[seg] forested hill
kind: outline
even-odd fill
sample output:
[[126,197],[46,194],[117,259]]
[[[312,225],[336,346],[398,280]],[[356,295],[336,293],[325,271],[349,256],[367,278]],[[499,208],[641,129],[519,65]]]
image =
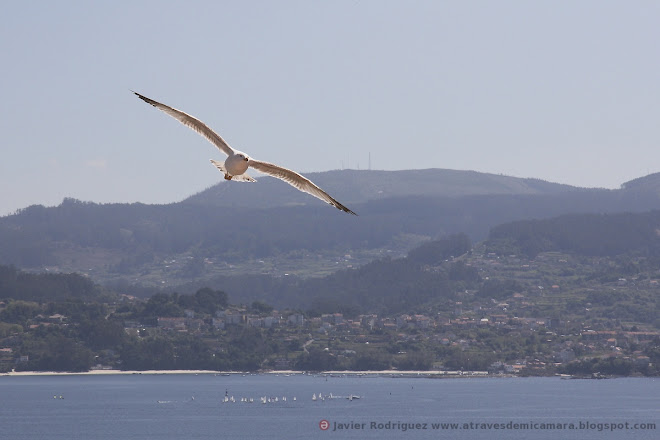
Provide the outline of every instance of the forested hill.
[[69,274],[28,273],[18,270],[14,267],[0,265],[0,299],[10,298],[17,300],[44,302],[62,301],[75,299],[90,302],[101,302],[113,295],[87,278],[75,273]]
[[[515,274],[507,271],[504,279],[496,282],[482,275],[479,269],[497,267],[489,264],[491,251],[507,257],[514,254],[528,258],[531,265],[542,267],[542,263],[531,261],[541,252],[553,251],[576,256],[615,258],[603,268],[593,260],[580,260],[583,267],[577,275],[577,287],[584,288],[585,280],[616,280],[620,274],[627,274],[632,270],[619,264],[640,266],[634,271],[644,270],[653,274],[660,265],[660,211],[642,213],[566,215],[546,220],[520,221],[494,227],[487,242],[474,245],[466,234],[449,235],[441,240],[428,242],[411,250],[405,258],[382,258],[356,268],[340,270],[325,277],[304,279],[296,276],[247,275],[199,277],[175,288],[180,294],[189,294],[207,286],[227,292],[232,302],[246,304],[259,301],[281,308],[292,308],[311,311],[315,314],[341,312],[351,316],[361,313],[397,314],[402,312],[421,313],[429,308],[447,311],[461,292],[474,291],[477,298],[497,297],[537,285],[539,281],[529,279],[529,270],[518,280]],[[0,297],[44,301],[75,297],[85,300],[94,300],[104,291],[85,277],[74,274],[28,274],[9,267],[0,267]],[[119,289],[123,293],[139,293],[129,287]],[[560,277],[563,285],[567,282],[565,270]],[[559,273],[555,268],[550,273]],[[171,286],[164,291],[173,291]]]
[[[660,194],[660,173],[654,173],[622,184],[621,189],[613,192],[628,201],[631,209],[610,210],[600,210],[594,209],[587,215],[564,215],[553,218],[515,221],[494,227],[489,234],[488,243],[491,248],[503,252],[507,249],[513,253],[521,253],[531,257],[541,252],[560,251],[591,256],[613,256],[627,254],[660,257],[660,205],[654,205],[653,197]],[[635,213],[634,203],[643,200],[649,202],[649,212]]]
[[503,224],[493,228],[489,234],[488,245],[491,249],[500,253],[517,253],[532,257],[542,252],[559,251],[591,256],[612,256],[628,254],[660,257],[660,210],[642,213],[596,214],[566,215],[551,219],[519,221]]
[[[478,195],[554,194],[578,189],[571,186],[529,178],[521,178],[471,171],[440,169],[424,169],[420,170],[386,171],[368,170],[341,170],[304,174],[311,180],[346,205],[361,204],[374,200],[409,197],[458,197]],[[222,181],[207,189],[186,199],[184,203],[231,207],[264,208],[284,206],[304,205],[319,206],[324,203],[291,188],[288,184],[268,176],[257,176],[258,184],[238,184]]]
[[[404,254],[422,239],[431,239],[464,232],[475,242],[485,239],[492,227],[511,221],[549,218],[571,213],[595,213],[642,212],[660,207],[660,196],[654,186],[637,181],[631,189],[612,190],[572,188],[531,179],[520,179],[469,172],[450,172],[442,170],[423,170],[418,172],[345,171],[312,176],[326,189],[360,215],[349,216],[280,182],[274,182],[288,195],[303,196],[304,204],[291,206],[271,193],[268,182],[232,185],[231,197],[259,200],[261,188],[277,207],[231,207],[187,201],[165,205],[125,204],[98,204],[67,199],[57,207],[32,206],[0,219],[0,263],[30,269],[85,273],[97,282],[118,281],[150,285],[174,285],[213,278],[224,270],[245,262],[243,273],[276,274],[283,261],[317,261],[305,276],[321,276],[334,268],[337,258],[349,254],[362,264],[392,250],[398,255]],[[367,191],[368,195],[342,197],[341,185],[357,185],[354,192]],[[393,193],[400,186],[409,191],[417,185],[421,195]],[[230,195],[216,195],[224,203],[229,203]],[[260,260],[268,260],[271,269],[265,270]],[[251,188],[260,189],[255,193],[241,193]],[[458,187],[471,195],[457,194]],[[433,186],[438,194],[427,194]],[[231,182],[218,185],[228,189]]]
[[[441,239],[429,242],[415,248],[404,258],[383,258],[353,269],[341,270],[325,277],[302,279],[298,277],[276,277],[260,275],[222,276],[206,280],[209,285],[220,286],[234,302],[248,304],[255,300],[264,302],[281,308],[286,307],[310,310],[314,313],[328,313],[341,312],[351,315],[368,312],[393,314],[404,311],[422,310],[430,304],[442,299],[454,298],[455,292],[477,287],[480,280],[476,269],[468,267],[460,261],[446,261],[469,252],[473,244],[465,234],[454,234]],[[202,282],[194,282],[181,286],[181,292],[193,292],[202,286]],[[427,270],[431,266],[445,265],[442,270]]]

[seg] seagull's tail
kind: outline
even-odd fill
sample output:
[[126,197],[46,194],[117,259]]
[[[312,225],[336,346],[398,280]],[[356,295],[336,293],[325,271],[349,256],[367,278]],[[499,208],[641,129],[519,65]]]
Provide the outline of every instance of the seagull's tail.
[[227,174],[227,171],[225,167],[224,166],[224,162],[222,162],[212,159],[210,159],[210,162],[221,172],[225,174]]

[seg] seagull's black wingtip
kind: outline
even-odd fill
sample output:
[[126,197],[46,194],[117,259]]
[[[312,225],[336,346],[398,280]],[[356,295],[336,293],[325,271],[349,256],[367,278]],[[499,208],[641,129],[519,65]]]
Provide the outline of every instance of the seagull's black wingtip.
[[142,100],[147,103],[153,106],[155,106],[155,101],[154,101],[139,93],[132,90],[130,91],[132,92]]
[[348,208],[340,204],[336,204],[335,207],[345,212],[353,215],[358,216],[358,214],[357,214]]

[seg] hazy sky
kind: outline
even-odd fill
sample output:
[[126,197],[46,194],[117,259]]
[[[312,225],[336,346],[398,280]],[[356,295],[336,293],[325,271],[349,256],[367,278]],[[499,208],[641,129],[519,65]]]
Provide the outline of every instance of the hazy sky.
[[0,163],[0,216],[33,204],[55,205],[65,197],[97,202],[170,203],[207,188],[223,177],[207,160],[225,157],[200,136],[132,95],[131,89],[196,116],[216,130],[233,146],[259,158],[304,172],[369,167],[390,170],[433,168],[465,169],[540,179],[580,186],[615,188],[626,181],[660,169],[660,1],[391,1],[378,0],[278,1],[79,1],[4,1],[0,18],[0,143],[3,154]]

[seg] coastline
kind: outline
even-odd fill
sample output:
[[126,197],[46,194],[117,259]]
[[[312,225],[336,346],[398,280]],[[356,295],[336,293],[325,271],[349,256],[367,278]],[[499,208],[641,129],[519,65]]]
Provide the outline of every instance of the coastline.
[[127,370],[105,369],[95,369],[89,371],[79,372],[33,371],[15,371],[0,373],[0,377],[58,376],[98,376],[121,375],[201,375],[230,376],[237,375],[246,376],[250,375],[293,376],[332,377],[336,378],[347,377],[367,378],[384,377],[388,378],[451,379],[487,378],[491,379],[504,378],[551,377],[562,379],[608,379],[629,377],[646,378],[654,378],[654,376],[642,376],[632,375],[628,376],[604,375],[581,375],[559,374],[547,376],[542,375],[536,376],[521,376],[517,374],[490,374],[486,371],[423,370],[332,370],[315,372],[295,370],[268,370],[255,372],[243,371],[191,370]]
[[[82,372],[29,371],[15,371],[0,373],[0,377],[5,376],[13,377],[22,376],[61,376],[84,375],[161,375],[188,374],[237,375],[250,375],[254,374],[267,375],[302,375],[338,377],[343,376],[370,377],[379,376],[402,377],[502,377],[502,375],[490,375],[484,371],[469,371],[465,372],[457,371],[431,370],[427,371],[405,370],[370,370],[362,371],[346,370],[311,372],[292,370],[274,370],[255,372],[229,371],[199,370],[126,370],[98,369]],[[509,377],[518,377],[514,374]]]
[[60,376],[83,375],[152,375],[175,374],[237,374],[240,372],[223,372],[208,370],[145,370],[141,371],[135,370],[110,370],[100,369],[81,372],[66,372],[44,371],[13,371],[5,373],[0,373],[0,376]]

